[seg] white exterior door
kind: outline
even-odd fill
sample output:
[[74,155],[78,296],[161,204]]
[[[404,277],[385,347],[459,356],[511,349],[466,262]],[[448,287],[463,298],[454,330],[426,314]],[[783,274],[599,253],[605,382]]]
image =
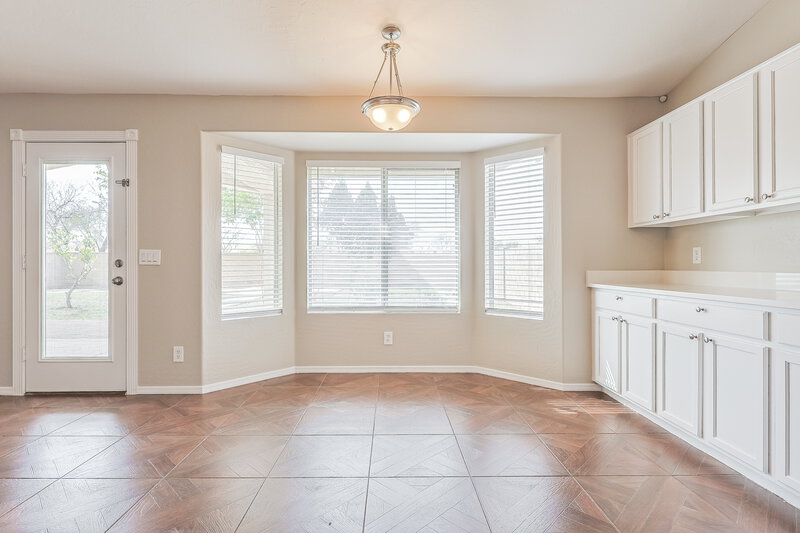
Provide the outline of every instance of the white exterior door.
[[127,271],[125,159],[125,143],[27,143],[26,150],[25,300],[25,388],[26,392],[121,391],[126,390],[126,290],[124,285]]

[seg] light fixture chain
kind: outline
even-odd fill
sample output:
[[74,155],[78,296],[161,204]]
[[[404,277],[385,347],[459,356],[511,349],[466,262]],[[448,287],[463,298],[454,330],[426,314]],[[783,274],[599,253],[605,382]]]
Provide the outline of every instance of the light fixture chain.
[[375,88],[380,78],[382,71],[385,66],[387,58],[387,54],[386,51],[384,54],[384,58],[378,73],[372,87],[371,91],[368,98],[372,98]]
[[398,89],[398,92],[401,97],[404,96],[403,93],[402,85],[400,80],[399,71],[397,67],[396,58],[396,53],[392,53],[391,60],[394,66],[394,72]]

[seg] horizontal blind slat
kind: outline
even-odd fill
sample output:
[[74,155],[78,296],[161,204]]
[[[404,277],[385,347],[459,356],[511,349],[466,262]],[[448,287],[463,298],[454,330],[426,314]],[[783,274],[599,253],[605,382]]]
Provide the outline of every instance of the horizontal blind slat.
[[309,166],[308,171],[308,308],[314,310],[338,309],[390,311],[397,308],[457,310],[459,302],[459,247],[458,170],[454,168],[420,168],[344,167]]

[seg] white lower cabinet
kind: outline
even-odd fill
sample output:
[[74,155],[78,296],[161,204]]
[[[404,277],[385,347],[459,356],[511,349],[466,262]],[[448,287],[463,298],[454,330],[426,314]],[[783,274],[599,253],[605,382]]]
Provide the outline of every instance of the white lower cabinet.
[[650,411],[655,411],[655,349],[656,329],[655,322],[651,319],[628,316],[624,316],[621,321],[623,384],[622,395],[631,401]]
[[780,482],[794,490],[800,492],[800,351],[793,351],[780,349],[774,351],[772,362],[772,401],[774,417],[774,434],[775,452],[773,464],[773,476]]
[[800,333],[800,310],[724,301],[706,293],[695,298],[679,296],[670,291],[656,292],[616,287],[595,289],[593,317],[594,323],[594,379],[622,402],[643,413],[649,413],[666,428],[764,485],[800,507]]
[[699,437],[702,436],[703,393],[702,388],[703,384],[702,375],[703,370],[701,340],[697,332],[686,327],[671,325],[660,325],[659,330],[657,378],[658,382],[658,414],[665,420],[678,427]]
[[602,386],[615,392],[620,393],[621,338],[619,315],[608,311],[600,311],[595,313],[594,324],[595,363],[594,368],[594,380]]
[[738,340],[713,334],[704,337],[704,376],[706,405],[705,412],[704,437],[709,443],[761,471],[767,471],[768,421],[768,349],[761,343]]

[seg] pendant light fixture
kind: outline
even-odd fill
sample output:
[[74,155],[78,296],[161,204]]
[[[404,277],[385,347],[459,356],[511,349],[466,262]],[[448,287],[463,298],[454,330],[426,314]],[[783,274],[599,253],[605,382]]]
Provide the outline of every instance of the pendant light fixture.
[[[388,25],[382,29],[382,36],[390,42],[381,45],[384,53],[384,59],[374,83],[369,98],[361,105],[361,110],[377,128],[387,131],[397,131],[405,128],[419,112],[421,108],[420,104],[415,100],[404,96],[397,66],[396,56],[401,47],[395,42],[399,37],[401,33],[400,29],[394,25]],[[372,96],[388,61],[389,67],[388,71],[389,83],[389,94],[381,96]],[[397,91],[396,95],[392,94],[395,86]]]

